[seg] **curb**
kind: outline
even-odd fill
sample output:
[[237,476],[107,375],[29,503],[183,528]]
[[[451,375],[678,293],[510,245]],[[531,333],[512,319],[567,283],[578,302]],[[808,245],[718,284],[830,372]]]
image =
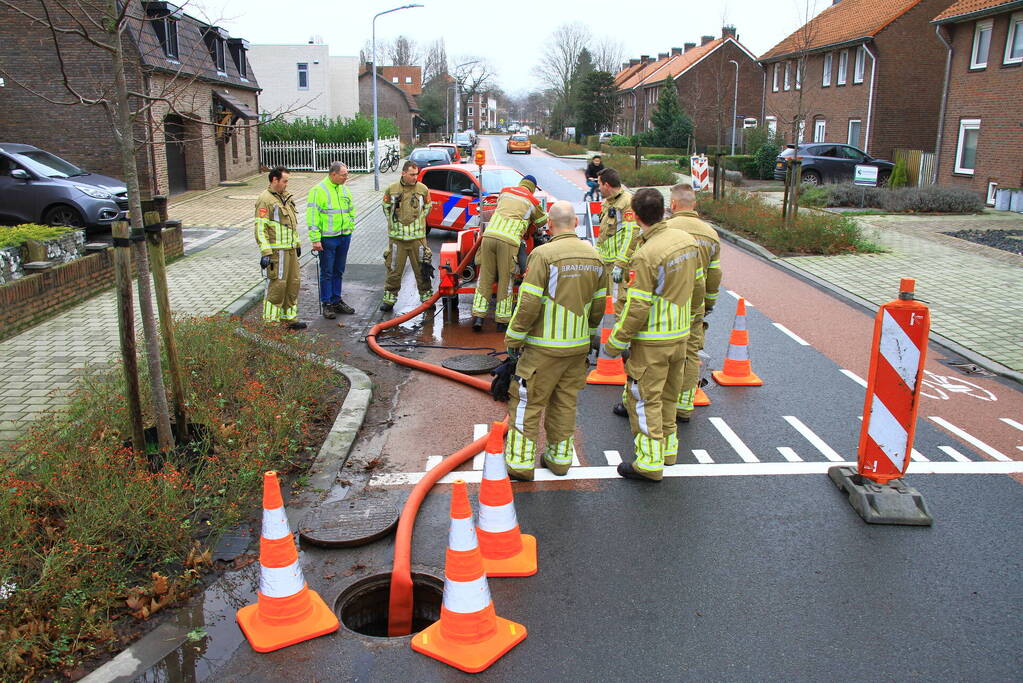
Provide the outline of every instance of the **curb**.
[[[342,374],[349,381],[349,389],[338,415],[308,472],[310,485],[308,490],[329,490],[348,457],[372,399],[372,381],[363,371],[355,367],[313,354],[305,354],[304,358]],[[105,683],[109,681],[131,681],[186,642],[189,626],[173,619],[162,624],[132,644],[113,658],[81,679],[82,683]],[[295,527],[314,502],[311,497],[299,495],[294,498],[289,508],[289,525]],[[271,342],[240,328],[236,334],[251,342],[270,345],[292,356],[300,355],[288,347]],[[224,578],[222,574],[210,587],[220,585]]]
[[[723,239],[770,262],[774,265],[821,288],[850,303],[863,308],[871,314],[875,314],[879,305],[791,264],[759,245],[715,223],[714,225]],[[929,336],[930,341],[950,353],[961,356],[970,362],[1001,377],[1023,384],[1023,372],[1017,371],[966,347],[948,337],[932,331]]]

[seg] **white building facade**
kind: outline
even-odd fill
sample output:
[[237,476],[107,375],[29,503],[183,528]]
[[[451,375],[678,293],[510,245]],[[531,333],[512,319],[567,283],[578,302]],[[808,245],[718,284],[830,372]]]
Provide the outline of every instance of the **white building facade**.
[[251,44],[249,52],[249,60],[262,88],[259,98],[261,112],[265,118],[281,115],[288,121],[308,117],[349,118],[356,116],[359,109],[358,76],[358,57],[330,56],[328,45],[319,43],[288,45]]

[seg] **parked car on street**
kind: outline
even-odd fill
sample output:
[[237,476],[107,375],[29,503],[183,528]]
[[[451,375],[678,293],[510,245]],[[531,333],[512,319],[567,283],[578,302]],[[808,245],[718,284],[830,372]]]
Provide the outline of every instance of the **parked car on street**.
[[599,132],[599,143],[609,142],[617,133],[609,131]]
[[797,153],[802,162],[801,175],[803,183],[813,185],[832,183],[853,182],[856,165],[870,165],[878,168],[878,185],[886,184],[894,166],[892,162],[873,158],[857,148],[845,144],[821,142],[817,143],[805,143],[796,148],[791,144],[777,156],[774,172],[775,179],[784,180],[786,160]]
[[49,152],[30,145],[11,143],[0,143],[0,224],[38,223],[48,225],[64,225],[89,229],[107,227],[116,220],[127,220],[128,206],[127,190],[124,181],[89,172]]
[[427,147],[432,148],[449,150],[451,157],[452,163],[463,163],[465,161],[459,152],[458,146],[454,143],[429,143]]
[[455,135],[454,142],[457,146],[460,154],[465,158],[467,158],[472,155],[475,144],[469,132],[462,132]]
[[421,169],[431,166],[449,164],[451,160],[450,150],[424,147],[419,147],[412,150],[407,159],[414,163]]
[[506,150],[509,155],[515,152],[524,152],[527,154],[531,154],[531,142],[528,135],[519,133],[509,136],[507,141]]
[[[481,203],[494,202],[503,188],[517,185],[523,177],[522,172],[508,166],[489,164],[483,166],[481,171],[474,166],[450,165],[422,169],[417,178],[427,186],[433,206],[427,218],[427,229],[438,228],[455,231],[459,231],[479,225],[478,207]],[[540,189],[534,195],[543,202],[549,203],[554,200]]]

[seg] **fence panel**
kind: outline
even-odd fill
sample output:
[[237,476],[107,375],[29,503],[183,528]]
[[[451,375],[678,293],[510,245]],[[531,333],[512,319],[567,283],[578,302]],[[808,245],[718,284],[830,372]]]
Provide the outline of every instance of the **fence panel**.
[[[353,172],[369,172],[373,170],[372,160],[373,142],[369,141],[354,143],[318,143],[314,141],[267,141],[260,144],[260,156],[261,164],[267,167],[284,166],[290,169],[320,172],[326,172],[333,161],[341,161]],[[383,158],[392,148],[400,153],[400,142],[398,138],[380,139],[380,153]]]
[[934,183],[935,173],[936,168],[935,163],[936,154],[932,153],[928,153],[924,152],[921,156],[919,168],[919,186],[930,185]]

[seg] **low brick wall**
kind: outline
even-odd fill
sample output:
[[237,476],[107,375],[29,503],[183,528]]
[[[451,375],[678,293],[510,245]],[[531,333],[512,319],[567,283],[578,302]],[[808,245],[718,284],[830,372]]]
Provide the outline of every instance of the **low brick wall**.
[[[35,274],[27,275],[7,284],[0,285],[0,341],[9,338],[26,329],[111,287],[115,283],[113,249],[109,248]],[[180,227],[176,226],[163,231],[166,259],[170,261],[183,256],[183,241]]]

